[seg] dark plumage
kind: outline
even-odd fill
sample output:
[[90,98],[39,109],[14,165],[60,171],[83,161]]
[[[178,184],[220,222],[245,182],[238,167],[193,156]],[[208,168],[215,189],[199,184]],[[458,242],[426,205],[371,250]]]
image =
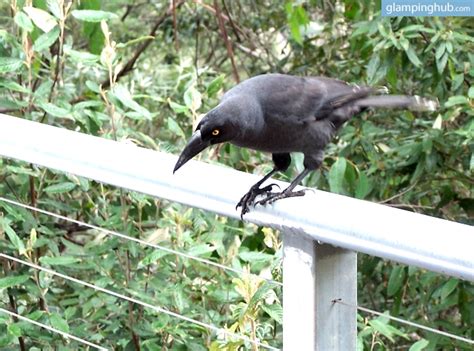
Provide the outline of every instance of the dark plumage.
[[[242,217],[256,202],[263,205],[283,198],[304,195],[304,191],[293,191],[294,187],[311,171],[319,168],[323,160],[324,149],[344,122],[369,107],[400,108],[419,110],[433,110],[438,106],[435,101],[415,96],[393,95],[382,95],[386,90],[371,87],[350,85],[342,81],[323,77],[301,77],[279,74],[269,74],[253,77],[239,84],[224,94],[219,105],[207,113],[197,126],[196,130],[178,159],[174,171],[178,170],[183,164],[210,145],[225,142],[229,142],[238,146],[272,153],[274,169],[260,181],[250,188],[237,205],[242,207]],[[289,187],[278,193],[271,193],[273,185],[260,186],[276,172],[286,170],[291,163],[290,152],[303,152],[305,170],[293,180]],[[266,195],[261,201],[255,202],[258,195]]]

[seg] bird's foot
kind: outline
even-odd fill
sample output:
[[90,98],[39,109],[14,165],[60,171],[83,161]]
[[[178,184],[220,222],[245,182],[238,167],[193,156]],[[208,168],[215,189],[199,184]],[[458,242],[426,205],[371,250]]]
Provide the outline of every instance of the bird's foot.
[[286,198],[304,196],[307,189],[302,189],[304,190],[294,191],[290,190],[290,191],[285,190],[279,193],[271,193],[267,195],[267,197],[261,200],[256,203],[262,205],[271,204],[278,200]]
[[241,218],[242,220],[244,215],[250,211],[250,207],[254,205],[256,197],[260,195],[265,194],[269,195],[272,194],[271,191],[274,186],[279,187],[277,184],[273,183],[269,185],[261,188],[257,185],[252,186],[248,192],[242,197],[236,206],[236,211],[240,207],[242,207],[241,214]]

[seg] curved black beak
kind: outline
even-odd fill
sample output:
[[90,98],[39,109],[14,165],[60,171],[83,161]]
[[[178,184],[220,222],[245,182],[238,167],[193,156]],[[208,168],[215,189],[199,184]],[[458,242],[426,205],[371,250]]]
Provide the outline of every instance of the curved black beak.
[[210,141],[203,141],[201,138],[201,134],[200,130],[196,130],[191,137],[186,146],[180,155],[178,160],[174,167],[173,174],[182,166],[188,161],[210,145]]

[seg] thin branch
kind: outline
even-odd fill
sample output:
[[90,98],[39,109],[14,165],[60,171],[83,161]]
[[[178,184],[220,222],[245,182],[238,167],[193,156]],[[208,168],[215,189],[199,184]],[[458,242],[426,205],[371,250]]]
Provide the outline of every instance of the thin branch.
[[196,27],[195,34],[195,48],[194,63],[196,74],[198,80],[198,82],[200,77],[199,72],[199,44],[200,46],[199,38],[199,34],[200,20],[199,16],[196,15],[195,18]]
[[377,203],[382,204],[390,202],[395,199],[402,196],[412,190],[417,184],[417,182],[416,182],[410,186],[400,193],[396,194],[393,196],[384,200],[379,201],[379,202]]
[[[133,69],[136,62],[141,55],[148,47],[152,43],[153,39],[148,39],[147,37],[137,49],[134,54],[126,64],[122,68],[119,72],[116,77],[116,82],[123,76],[129,73]],[[171,5],[166,12],[157,19],[153,27],[148,35],[150,37],[154,37],[157,31],[160,26],[168,17],[172,15],[173,9]],[[109,78],[101,84],[103,89],[109,88],[111,83]],[[184,3],[184,0],[180,0],[176,2],[175,7],[178,8]]]
[[[17,314],[18,314],[17,306],[15,298],[15,296],[13,293],[11,288],[7,288],[7,293],[11,310],[12,311]],[[9,263],[7,260],[2,260],[3,262],[3,266],[5,274],[5,276],[8,276],[10,271],[15,269],[10,269],[10,264],[13,268],[17,265],[13,262]],[[20,348],[21,351],[25,351],[27,350],[23,336],[19,336],[18,339],[19,344]],[[14,322],[18,322],[18,318],[14,316],[12,317]]]
[[239,83],[240,79],[236,65],[233,51],[232,46],[227,33],[222,15],[218,4],[218,0],[214,0],[214,5],[218,22],[219,27],[221,34],[226,46],[228,57],[230,59],[233,71],[234,78],[237,83]]
[[175,49],[178,53],[179,49],[178,30],[177,25],[177,17],[176,0],[171,0],[172,2],[172,8],[173,26],[174,41],[175,47]]
[[239,35],[239,31],[233,20],[231,16],[228,8],[226,4],[225,0],[222,0],[223,6],[225,12],[232,29],[236,38],[238,42],[242,42],[242,41]]
[[[216,11],[213,7],[202,2],[202,0],[194,0],[194,3],[201,6],[202,7],[214,15],[216,15]],[[235,30],[239,32],[242,35],[246,37],[247,37],[244,31],[238,26],[237,26],[234,21],[233,27],[235,27]],[[222,19],[227,22],[228,21],[230,21],[230,18],[227,16],[223,14],[222,15]]]

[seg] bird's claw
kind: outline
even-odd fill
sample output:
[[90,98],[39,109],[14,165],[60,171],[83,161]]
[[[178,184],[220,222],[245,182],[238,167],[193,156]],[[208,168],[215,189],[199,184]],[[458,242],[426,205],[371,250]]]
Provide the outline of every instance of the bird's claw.
[[278,200],[286,198],[302,196],[304,196],[307,189],[302,189],[304,190],[294,191],[285,191],[285,190],[279,193],[273,193],[267,195],[269,196],[259,201],[255,203],[261,205],[271,204]]
[[267,194],[271,193],[273,186],[280,188],[278,184],[274,183],[271,184],[262,188],[260,188],[256,186],[251,187],[249,191],[243,196],[237,204],[236,206],[236,210],[240,207],[242,207],[241,214],[241,219],[243,219],[243,216],[250,211],[250,207],[254,205],[255,205],[255,201],[256,197],[263,194]]

